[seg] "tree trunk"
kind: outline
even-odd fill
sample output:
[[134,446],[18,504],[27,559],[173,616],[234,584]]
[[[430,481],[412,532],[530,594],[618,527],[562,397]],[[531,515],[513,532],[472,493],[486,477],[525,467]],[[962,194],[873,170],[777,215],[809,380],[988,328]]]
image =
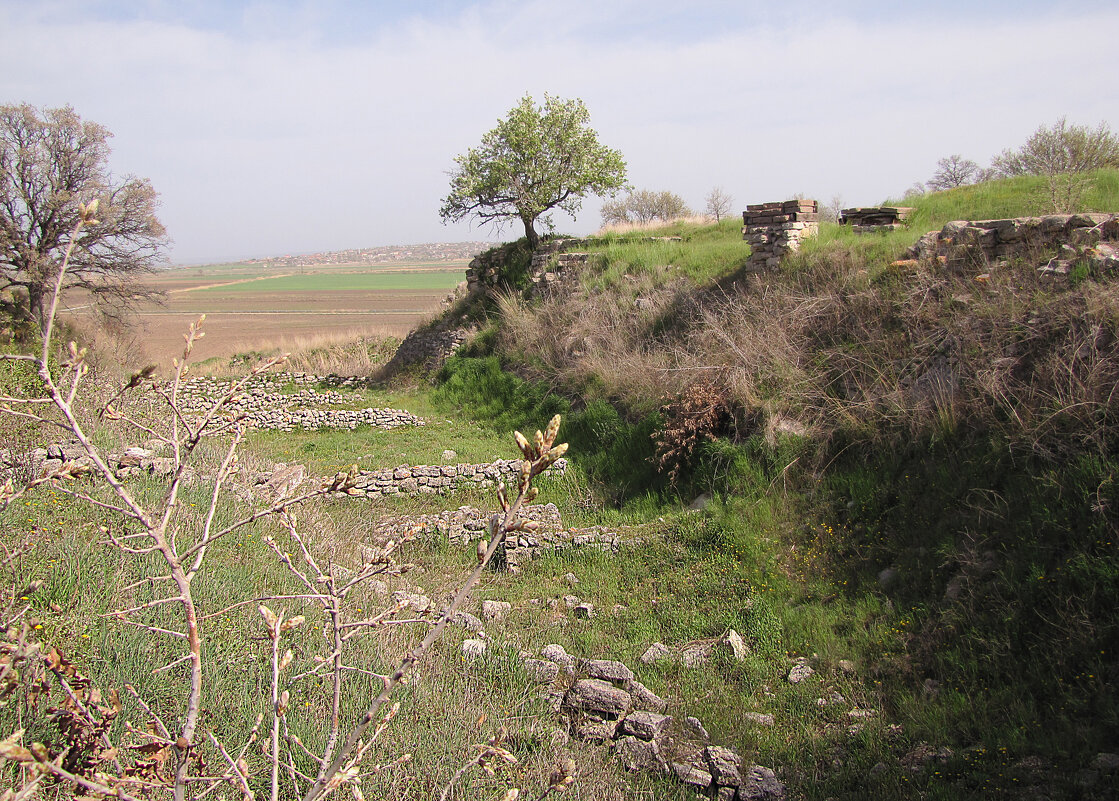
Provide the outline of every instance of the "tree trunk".
[[540,242],[540,238],[533,226],[534,220],[522,217],[522,221],[524,225],[526,238],[532,250],[536,250],[539,246]]
[[47,298],[48,294],[43,287],[33,285],[27,287],[28,291],[28,312],[33,320],[38,325],[41,335],[45,335],[46,331],[48,309],[47,311],[46,306]]

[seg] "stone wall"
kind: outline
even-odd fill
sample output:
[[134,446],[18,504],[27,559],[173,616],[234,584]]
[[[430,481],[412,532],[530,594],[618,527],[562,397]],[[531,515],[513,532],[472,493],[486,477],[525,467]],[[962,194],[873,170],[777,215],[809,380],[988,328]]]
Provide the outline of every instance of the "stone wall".
[[999,261],[1020,258],[1043,261],[1038,268],[1043,274],[1066,274],[1076,262],[1085,261],[1110,269],[1119,268],[1119,214],[1082,214],[972,221],[954,221],[922,237],[908,252],[909,258],[935,260],[949,267],[972,267],[983,268]]
[[[319,376],[301,372],[267,374],[249,377],[240,392],[223,407],[219,419],[229,421],[239,418],[246,424],[259,428],[287,431],[327,428],[352,429],[365,425],[381,429],[390,429],[402,426],[423,426],[425,421],[403,410],[387,408],[325,409],[319,407],[352,404],[352,397],[332,389],[318,390],[315,385],[330,385],[351,388],[359,384],[361,379],[332,376]],[[194,377],[182,384],[179,391],[180,405],[186,413],[199,413],[208,409],[215,399],[229,392],[235,383],[231,380],[206,377]],[[292,384],[299,388],[294,392],[280,391]]]
[[838,221],[841,225],[851,225],[853,230],[856,234],[865,233],[871,233],[884,230],[892,230],[902,227],[912,210],[908,207],[859,207],[840,210]]
[[[629,535],[623,530],[597,526],[576,529],[564,526],[558,509],[553,503],[523,506],[520,518],[536,523],[538,527],[534,532],[523,532],[507,538],[504,549],[496,554],[492,563],[494,567],[516,573],[524,563],[542,555],[571,548],[586,547],[615,552],[624,545],[639,545],[643,540]],[[413,531],[442,542],[458,545],[468,545],[487,538],[487,523],[495,512],[462,505],[456,509],[433,514],[398,516],[371,523],[367,538],[371,542],[399,539],[404,532]]]
[[[519,474],[523,460],[512,459],[483,464],[475,464],[402,466],[376,470],[361,470],[354,486],[344,492],[349,495],[374,497],[394,495],[429,494],[443,494],[465,487],[484,489],[495,487],[499,480],[513,486]],[[540,476],[542,480],[565,476],[568,461],[560,458]]]
[[[699,721],[691,716],[681,722],[666,713],[669,703],[636,679],[633,669],[619,661],[577,658],[555,643],[542,648],[539,659],[531,654],[522,654],[522,665],[527,675],[541,687],[541,695],[548,699],[569,733],[583,740],[611,745],[619,761],[628,770],[671,775],[704,797],[727,801],[782,801],[787,791],[772,769],[746,761],[734,750],[708,743],[708,734]],[[464,641],[464,654],[485,654],[485,640]]]
[[420,365],[429,370],[438,369],[475,331],[462,327],[443,327],[438,325],[432,328],[417,329],[408,333],[392,358],[380,371],[383,377],[391,376],[401,369],[410,365]]
[[743,237],[751,245],[750,267],[756,269],[777,267],[785,253],[798,250],[803,239],[816,234],[818,230],[818,206],[816,200],[790,200],[790,201],[748,205],[743,215]]
[[[544,240],[531,257],[528,277],[530,286],[534,291],[545,288],[557,281],[561,273],[568,267],[578,267],[587,262],[588,254],[570,252],[577,248],[585,247],[588,240],[572,238]],[[506,268],[506,263],[516,242],[482,254],[473,259],[467,269],[466,275],[469,294],[473,296],[499,288],[501,275]]]

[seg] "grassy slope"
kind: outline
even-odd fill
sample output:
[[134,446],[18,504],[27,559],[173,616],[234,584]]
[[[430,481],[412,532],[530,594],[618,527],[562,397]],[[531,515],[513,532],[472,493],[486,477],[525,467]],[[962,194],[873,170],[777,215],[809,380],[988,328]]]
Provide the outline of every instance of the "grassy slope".
[[[1113,368],[1115,325],[1114,276],[1097,276],[1072,288],[1040,284],[1031,264],[1011,265],[994,292],[978,292],[970,277],[899,275],[887,267],[922,233],[953,219],[988,219],[1039,213],[1041,181],[1019,178],[917,198],[910,229],[865,238],[828,224],[772,282],[808,298],[837,298],[844,326],[804,331],[803,369],[788,376],[775,355],[732,397],[741,409],[753,402],[759,411],[818,412],[826,441],[784,454],[742,420],[737,436],[711,446],[693,474],[692,493],[713,489],[721,500],[697,521],[676,523],[673,533],[684,571],[665,570],[664,585],[637,581],[614,591],[619,598],[681,597],[681,604],[712,602],[704,587],[721,569],[728,574],[703,620],[684,614],[694,624],[618,634],[634,654],[657,633],[675,641],[718,634],[727,624],[752,631],[740,608],[760,597],[772,598],[787,653],[816,654],[825,679],[883,714],[851,740],[781,683],[774,662],[717,673],[728,703],[711,705],[727,737],[781,765],[809,798],[871,792],[907,798],[915,785],[934,798],[985,793],[1017,797],[1027,785],[1058,796],[1105,797],[1113,788],[1077,788],[1072,777],[1119,738],[1115,651],[1119,646],[1119,566],[1114,537],[1119,519],[1113,378],[1101,379],[1100,394],[1073,398],[1061,382],[1091,382],[1054,342],[1083,322],[1104,331],[1090,359]],[[739,271],[747,252],[730,225],[672,230],[682,243],[612,238],[597,248],[605,259],[581,279],[586,293],[534,308],[507,301],[498,338],[503,356],[522,371],[638,411],[651,408],[717,354],[670,369],[660,354],[686,352],[691,325],[686,313],[688,293],[727,292],[751,280]],[[946,330],[962,338],[963,386],[947,406],[898,408],[882,377],[898,380],[928,345],[933,358]],[[991,363],[1012,353],[1032,371],[1003,404],[975,389]],[[921,741],[951,748],[956,755],[939,769],[913,774],[899,760]],[[744,703],[786,717],[778,737],[766,738],[734,717]],[[1088,209],[1119,209],[1119,173],[1102,172],[1085,198]],[[1000,338],[1025,316],[1050,319],[1054,325],[1044,337]],[[833,381],[859,371],[860,407],[836,405]],[[789,309],[742,302],[741,316],[759,318]],[[764,325],[739,342],[744,349],[770,348]],[[842,658],[860,664],[853,688],[835,667]],[[644,316],[632,309],[638,297],[652,298],[657,310]],[[804,394],[803,386],[823,376],[818,397]],[[627,568],[620,567],[601,583],[615,588]],[[726,368],[731,374],[754,355],[741,353]],[[1080,404],[1094,409],[1092,419],[1076,417]],[[850,353],[852,368],[833,369]],[[609,333],[629,328],[626,340]]]

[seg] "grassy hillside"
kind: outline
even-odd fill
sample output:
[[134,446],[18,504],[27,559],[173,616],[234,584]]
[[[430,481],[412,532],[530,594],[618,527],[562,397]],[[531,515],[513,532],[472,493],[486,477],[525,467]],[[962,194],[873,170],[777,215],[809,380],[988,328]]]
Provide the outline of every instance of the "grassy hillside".
[[[753,275],[742,270],[748,251],[735,224],[667,229],[680,242],[610,236],[590,249],[603,255],[580,274],[576,292],[530,302],[510,295],[502,299],[488,339],[508,368],[570,396],[615,404],[636,422],[660,410],[661,430],[627,464],[647,464],[659,455],[684,464],[674,491],[685,501],[704,491],[716,501],[684,528],[724,560],[744,599],[765,586],[789,653],[812,654],[835,675],[838,659],[854,659],[871,702],[899,731],[891,741],[886,724],[852,753],[852,743],[785,729],[787,748],[761,744],[747,726],[727,724],[745,746],[768,748],[801,769],[808,798],[875,792],[908,797],[915,781],[930,798],[985,794],[1018,797],[1024,785],[1060,797],[1105,797],[1112,789],[1076,784],[1075,776],[1119,738],[1115,653],[1119,643],[1119,564],[1113,533],[1119,528],[1119,412],[1113,392],[1119,380],[1117,275],[1099,275],[1057,283],[1039,277],[1034,263],[1014,262],[992,270],[989,282],[924,266],[892,265],[920,235],[951,220],[1022,216],[1041,212],[1040,178],[1000,181],[916,198],[909,228],[863,238],[828,224],[775,274]],[[664,474],[631,482],[620,498],[635,510],[672,502]],[[1085,208],[1119,210],[1119,172],[1095,174]],[[923,742],[952,750],[938,770],[913,776],[904,758]],[[796,700],[777,689],[764,708],[801,716]],[[831,760],[875,775],[821,776],[836,749],[846,755]],[[733,698],[747,698],[772,672],[731,684]],[[453,384],[475,367],[453,361],[444,378]]]
[[[572,466],[563,481],[543,485],[540,501],[556,503],[566,526],[604,525],[638,542],[613,553],[574,547],[528,563],[520,574],[487,573],[467,610],[480,616],[482,599],[511,603],[507,619],[485,622],[492,639],[484,659],[463,658],[464,629],[448,629],[414,680],[398,696],[402,711],[381,737],[370,761],[385,767],[405,753],[413,758],[362,778],[365,797],[432,799],[454,778],[454,799],[497,799],[512,785],[538,798],[561,759],[576,760],[576,781],[567,794],[580,799],[693,798],[674,780],[623,772],[608,749],[566,738],[517,658],[553,642],[580,656],[623,660],[681,719],[696,715],[717,742],[777,771],[793,799],[1112,798],[1119,788],[1105,758],[1119,743],[1119,550],[1119,441],[1117,423],[1119,296],[1114,275],[1084,273],[1056,283],[1025,262],[998,266],[986,282],[933,267],[892,264],[919,235],[952,219],[997,217],[1036,211],[1036,187],[1027,178],[918,197],[910,229],[864,238],[830,224],[775,273],[749,274],[738,222],[657,231],[680,240],[618,235],[593,243],[594,257],[562,296],[529,300],[514,293],[468,311],[487,328],[428,385],[347,389],[345,407],[393,406],[424,416],[426,427],[388,431],[250,432],[242,448],[240,482],[278,462],[306,464],[311,475],[441,461],[448,447],[470,462],[512,455],[510,429],[532,431],[560,412]],[[135,686],[166,722],[179,720],[185,668],[161,669],[182,655],[181,641],[124,625],[109,613],[157,599],[153,555],[131,555],[104,542],[107,532],[127,532],[116,515],[65,494],[75,487],[102,504],[110,499],[104,484],[41,485],[0,512],[0,612],[64,654],[101,689]],[[314,670],[330,620],[277,555],[301,552],[280,520],[254,522],[212,546],[195,588],[204,618],[205,723],[222,743],[250,740],[256,714],[270,714],[270,659],[257,604],[261,598],[307,621],[291,635],[292,670]],[[446,497],[322,499],[298,509],[310,554],[343,576],[364,564],[361,546],[383,542],[388,521],[470,505],[497,508],[490,491]],[[446,600],[477,564],[473,546],[450,541],[432,525],[404,543],[398,561],[409,566],[348,598],[344,619],[358,622],[391,605],[395,589]],[[423,619],[371,629],[355,642],[341,707],[345,725],[358,721],[366,696],[427,629]],[[331,684],[313,675],[291,687],[290,730],[312,749],[322,746],[331,713]],[[203,524],[223,441],[207,438],[174,515],[187,543]],[[653,641],[675,648],[720,637],[733,627],[752,649],[742,662],[721,653],[700,669],[638,659]],[[0,738],[25,728],[25,740],[65,741],[56,718],[0,681]],[[455,773],[504,727],[512,762],[492,776],[477,768]],[[106,449],[137,443],[120,421],[96,415],[92,395],[79,410]],[[222,494],[214,514],[220,526],[264,502],[243,492]],[[1119,208],[1119,173],[1095,175],[1092,208]],[[35,391],[25,363],[2,362],[3,395]],[[245,753],[256,798],[267,794],[268,759],[257,744]],[[153,714],[122,692],[121,720],[147,731]],[[23,425],[9,427],[8,446],[28,447],[55,435]],[[596,605],[596,617],[578,620],[562,599],[573,594]],[[156,606],[139,610],[148,625],[174,628],[173,614]],[[156,430],[170,422],[137,399],[131,410]],[[132,485],[145,500],[158,501],[165,483],[145,478]],[[788,682],[789,668],[801,658],[816,671],[806,683]],[[313,770],[310,758],[287,740],[299,770]],[[220,752],[208,744],[198,750],[211,765],[224,765]],[[17,780],[17,767],[0,767],[0,782]]]

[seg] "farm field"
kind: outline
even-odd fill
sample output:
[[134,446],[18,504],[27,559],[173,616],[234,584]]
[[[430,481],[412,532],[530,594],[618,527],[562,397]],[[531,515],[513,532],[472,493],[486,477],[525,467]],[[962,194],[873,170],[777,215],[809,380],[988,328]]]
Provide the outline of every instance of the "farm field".
[[[206,337],[197,343],[194,359],[226,358],[244,352],[291,348],[304,340],[337,337],[401,337],[440,308],[441,301],[465,278],[466,260],[371,265],[347,264],[296,268],[249,264],[226,264],[168,270],[149,277],[145,285],[162,294],[162,300],[142,303],[119,336],[134,359],[166,364],[181,351],[184,331],[202,314],[207,314]],[[80,295],[69,296],[70,315],[81,328],[94,329],[89,309]]]

